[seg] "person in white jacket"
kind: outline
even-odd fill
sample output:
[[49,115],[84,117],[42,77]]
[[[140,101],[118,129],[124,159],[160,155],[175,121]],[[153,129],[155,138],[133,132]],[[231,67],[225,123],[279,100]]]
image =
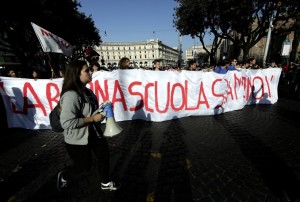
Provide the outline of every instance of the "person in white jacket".
[[100,125],[100,123],[104,120],[105,116],[99,113],[94,113],[99,107],[98,101],[94,93],[90,89],[86,88],[86,84],[92,81],[92,73],[85,61],[77,60],[71,62],[67,67],[65,72],[63,84],[60,101],[61,108],[60,117],[60,122],[64,131],[63,133],[66,149],[73,162],[73,166],[58,173],[57,180],[57,189],[64,192],[70,183],[69,182],[82,172],[90,169],[92,165],[92,153],[94,153],[97,159],[98,164],[97,168],[99,173],[102,190],[116,190],[120,187],[119,183],[115,182],[110,179],[109,162],[109,152],[107,140],[103,135]]

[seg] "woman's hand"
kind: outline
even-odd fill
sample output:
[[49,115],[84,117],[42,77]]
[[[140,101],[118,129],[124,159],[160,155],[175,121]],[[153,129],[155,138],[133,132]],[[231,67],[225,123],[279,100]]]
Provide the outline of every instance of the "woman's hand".
[[89,117],[85,117],[83,120],[85,124],[94,123],[100,123],[105,119],[105,115],[102,113],[97,113],[93,114],[93,115]]
[[99,113],[96,114],[91,117],[93,118],[93,122],[102,122],[104,120],[105,116],[103,114]]

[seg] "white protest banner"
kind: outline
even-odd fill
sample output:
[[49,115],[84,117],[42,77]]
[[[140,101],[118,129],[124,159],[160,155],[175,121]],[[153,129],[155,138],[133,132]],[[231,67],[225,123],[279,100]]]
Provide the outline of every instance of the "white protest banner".
[[[178,118],[190,116],[213,115],[241,109],[250,104],[273,104],[277,102],[278,98],[277,88],[281,72],[281,68],[271,68],[260,70],[252,70],[230,71],[226,74],[218,74],[213,72],[175,71],[157,71],[133,69],[134,70],[115,70],[111,72],[104,71],[100,71],[93,74],[93,81],[87,85],[96,95],[100,103],[110,100],[113,104],[115,120],[120,121],[139,119],[158,122]],[[18,127],[33,129],[46,129],[50,128],[48,116],[50,112],[58,102],[63,79],[41,79],[37,80],[5,77],[0,77],[0,89],[6,110],[8,123],[9,128]]]
[[73,49],[72,45],[68,43],[68,42],[54,34],[47,30],[31,22],[31,24],[34,30],[36,35],[39,40],[41,45],[44,52],[52,52],[61,53],[65,55],[70,57],[73,53]]

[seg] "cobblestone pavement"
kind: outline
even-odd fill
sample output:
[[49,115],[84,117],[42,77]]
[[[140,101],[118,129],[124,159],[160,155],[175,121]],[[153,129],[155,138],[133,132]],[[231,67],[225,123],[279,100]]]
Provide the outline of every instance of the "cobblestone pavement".
[[111,170],[113,177],[122,183],[122,188],[114,192],[101,192],[94,165],[90,173],[83,174],[66,192],[57,192],[56,187],[56,174],[71,162],[64,148],[62,135],[48,130],[37,130],[9,129],[1,132],[0,141],[0,201],[52,202],[56,201],[105,202],[187,202],[191,201],[214,202],[233,202],[237,201],[246,202],[276,202],[295,201],[300,198],[300,136],[299,132],[300,120],[300,103],[291,99],[281,98],[275,105],[257,105],[247,106],[243,109],[214,116],[189,117],[162,122],[147,122],[139,120],[119,122],[120,126],[124,129],[122,133],[109,139],[109,143],[111,154]]

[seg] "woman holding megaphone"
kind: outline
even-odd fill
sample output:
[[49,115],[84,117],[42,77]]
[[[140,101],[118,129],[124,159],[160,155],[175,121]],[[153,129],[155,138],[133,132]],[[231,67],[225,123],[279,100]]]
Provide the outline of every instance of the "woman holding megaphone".
[[107,140],[104,136],[100,126],[105,117],[102,113],[94,113],[99,107],[98,101],[94,93],[90,89],[86,88],[86,84],[92,81],[92,73],[85,61],[79,60],[70,62],[65,71],[60,102],[61,107],[60,120],[63,130],[64,138],[66,149],[73,162],[73,166],[64,170],[59,172],[57,178],[57,186],[58,190],[62,191],[66,189],[70,183],[69,182],[82,172],[91,168],[92,164],[92,153],[94,153],[98,160],[98,164],[97,168],[99,173],[100,179],[99,183],[102,190],[117,190],[120,186],[120,184],[111,180],[109,168],[109,152]]

